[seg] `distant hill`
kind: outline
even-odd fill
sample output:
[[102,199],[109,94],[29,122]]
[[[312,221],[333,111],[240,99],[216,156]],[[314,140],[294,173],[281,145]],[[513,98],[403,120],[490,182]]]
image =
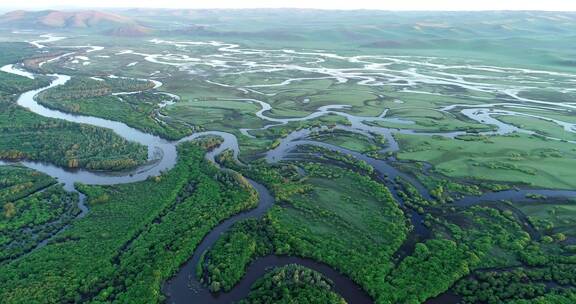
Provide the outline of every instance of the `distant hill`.
[[122,26],[111,29],[107,31],[106,30],[106,34],[113,36],[122,37],[140,37],[145,36],[150,34],[154,31],[153,30],[149,28],[135,24],[131,24],[123,26]]
[[33,11],[12,11],[0,16],[0,26],[16,28],[41,28],[64,29],[109,29],[124,26],[133,25],[137,25],[137,22],[128,17],[106,12],[90,10],[80,11],[59,11],[55,10]]
[[176,35],[196,37],[230,38],[239,38],[250,39],[254,38],[269,39],[296,40],[301,38],[301,37],[284,30],[274,30],[252,31],[221,31],[214,29],[216,28],[203,25],[191,25],[174,30],[164,31],[160,32],[167,35]]

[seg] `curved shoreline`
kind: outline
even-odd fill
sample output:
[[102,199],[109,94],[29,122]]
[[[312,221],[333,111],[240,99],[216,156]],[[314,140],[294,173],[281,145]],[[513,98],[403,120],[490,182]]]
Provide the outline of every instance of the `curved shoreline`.
[[[215,163],[215,156],[228,149],[233,151],[233,156],[237,161],[239,150],[237,139],[232,133],[214,131],[200,132],[173,142],[142,132],[123,123],[95,117],[70,114],[47,108],[36,102],[34,98],[38,93],[56,86],[65,84],[70,78],[69,76],[53,74],[56,78],[48,86],[20,94],[17,104],[41,116],[64,120],[77,123],[81,123],[109,129],[125,139],[146,145],[148,149],[149,160],[154,162],[152,166],[150,164],[138,167],[132,170],[119,173],[107,172],[96,172],[83,169],[69,170],[43,162],[25,161],[18,162],[27,167],[47,174],[55,178],[62,183],[67,191],[78,192],[73,185],[77,182],[93,185],[109,185],[142,181],[149,177],[158,175],[174,166],[177,159],[176,145],[208,135],[214,135],[223,138],[225,142],[205,155],[208,160]],[[253,282],[270,267],[275,265],[280,266],[292,263],[296,263],[310,267],[327,275],[329,279],[335,282],[335,288],[343,292],[346,297],[353,299],[364,299],[361,303],[373,303],[368,295],[351,280],[326,265],[306,259],[295,257],[268,257],[254,263],[250,268],[250,272],[244,277],[239,288],[235,288],[229,296],[234,296],[238,300],[247,295]],[[196,249],[193,256],[178,272],[184,275],[177,276],[168,281],[165,286],[170,286],[169,282],[177,282],[176,289],[169,287],[164,287],[163,291],[170,294],[175,294],[174,290],[186,294],[189,290],[185,270],[191,268],[193,274],[195,267],[204,251],[210,248],[223,232],[236,222],[242,219],[261,216],[272,206],[274,200],[265,187],[249,179],[249,182],[259,194],[259,204],[255,209],[238,214],[229,218],[220,224],[207,235]],[[213,294],[196,280],[201,294],[193,295],[196,300],[200,295],[219,303],[219,296]],[[78,205],[82,211],[77,218],[84,217],[89,211],[84,204],[86,197],[80,192],[80,197]],[[60,230],[37,245],[32,251],[44,247],[53,236],[68,228],[64,227]],[[153,159],[156,150],[162,151],[160,159]],[[0,162],[0,165],[8,163]]]
[[373,303],[371,297],[367,295],[365,291],[349,278],[323,263],[304,258],[289,256],[272,256],[259,257],[247,266],[246,273],[238,283],[228,292],[213,293],[201,283],[196,274],[196,268],[204,253],[212,247],[222,234],[238,221],[251,218],[258,218],[264,215],[274,203],[274,199],[265,186],[248,179],[249,182],[259,194],[259,202],[256,208],[233,216],[225,220],[208,233],[194,251],[193,255],[180,269],[176,275],[164,283],[162,290],[165,295],[168,303],[179,303],[196,302],[205,304],[216,303],[230,303],[238,301],[246,297],[251,289],[252,284],[272,267],[283,266],[289,264],[298,264],[320,272],[334,282],[333,289],[350,303]]
[[219,303],[234,303],[247,297],[253,284],[265,274],[275,267],[279,267],[291,264],[297,264],[311,269],[320,273],[333,282],[332,290],[341,296],[348,304],[370,304],[375,302],[372,299],[361,287],[351,280],[326,264],[309,259],[291,256],[287,256],[267,255],[269,256],[259,257],[247,266],[246,273],[230,292],[214,294],[210,293],[210,297],[206,298],[202,296],[198,297],[202,292],[198,293],[189,286],[190,293],[188,295],[181,293],[176,295],[168,293],[166,302],[171,304],[182,303],[191,303],[195,301],[201,301],[202,304]]
[[[66,191],[76,191],[73,184],[77,182],[94,185],[109,185],[142,181],[149,177],[158,175],[174,166],[177,160],[176,146],[180,143],[193,140],[206,135],[212,135],[222,137],[224,141],[219,147],[206,154],[206,158],[214,163],[214,157],[227,149],[232,150],[237,161],[239,150],[238,141],[234,134],[216,131],[200,132],[176,141],[169,141],[128,126],[123,123],[97,117],[70,114],[47,108],[34,101],[34,96],[40,92],[67,82],[71,76],[52,74],[56,79],[46,87],[23,93],[18,99],[18,104],[41,116],[65,120],[110,129],[122,138],[139,143],[148,147],[148,158],[152,163],[124,172],[117,173],[107,172],[95,172],[83,169],[71,171],[52,165],[40,162],[21,161],[24,166],[48,174],[64,184]],[[271,266],[279,266],[294,263],[309,267],[322,273],[335,282],[334,289],[351,303],[372,303],[372,299],[366,300],[366,293],[348,278],[324,264],[297,257],[269,256],[257,259],[249,266],[245,275],[236,287],[229,293],[214,295],[195,278],[195,269],[202,254],[212,246],[223,232],[236,222],[243,219],[262,216],[272,205],[273,199],[265,187],[253,181],[249,181],[259,194],[259,204],[255,209],[235,215],[222,222],[209,232],[195,250],[193,256],[182,267],[176,276],[166,282],[162,290],[176,302],[187,301],[191,299],[205,303],[221,303],[227,299],[239,299],[250,291],[250,285]],[[265,129],[297,121],[303,121],[329,114],[335,114],[347,118],[351,123],[351,127],[343,127],[357,133],[367,134],[374,133],[384,136],[388,142],[388,147],[384,152],[395,152],[400,148],[392,135],[398,133],[452,137],[469,133],[462,131],[438,133],[370,126],[363,122],[387,121],[401,123],[398,119],[385,117],[386,112],[377,117],[363,117],[336,111],[347,107],[342,105],[320,107],[313,113],[303,118],[272,118],[264,114],[272,108],[267,102],[254,99],[235,99],[238,101],[258,103],[262,108],[254,114],[259,118],[274,123],[261,128]],[[372,165],[383,179],[389,178],[389,189],[395,177],[402,177],[415,186],[424,198],[432,199],[426,188],[413,178],[399,171],[384,160],[374,159],[359,153],[335,146],[305,139],[306,133],[313,129],[304,129],[292,133],[282,139],[278,148],[268,151],[266,158],[271,162],[281,161],[296,145],[312,144],[351,155]],[[508,134],[514,132],[533,133],[496,120],[492,115],[516,115],[511,111],[491,111],[489,103],[460,111],[467,117],[481,124],[497,126],[497,131],[478,133],[485,135]],[[576,195],[576,191],[560,192],[562,190],[521,190],[526,192],[503,192],[489,193],[480,197],[466,197],[456,203],[465,206],[476,204],[486,200],[500,200],[504,199],[525,200],[528,193],[547,193],[553,196],[560,194],[572,197]],[[422,216],[412,210],[408,210],[417,234],[425,235],[429,231],[422,224]],[[81,196],[79,201],[82,211],[79,217],[85,216],[88,211],[84,203],[85,197]],[[528,103],[533,101],[519,96],[514,92],[507,94],[516,99]],[[1,69],[26,77],[16,69],[14,65]],[[283,86],[293,81],[304,80],[308,78],[294,78],[273,86]],[[221,45],[223,49],[234,52],[242,52],[233,47]],[[189,282],[198,283],[196,292],[190,291]],[[455,105],[441,110],[448,111],[467,105]],[[566,131],[576,133],[572,125],[564,125]],[[391,190],[395,199],[401,204],[403,203],[395,191]],[[50,238],[41,242],[34,250],[46,245]],[[240,130],[246,136],[251,136],[248,129]],[[373,80],[364,79],[362,84],[366,85]],[[156,82],[154,89],[159,87],[162,83]],[[162,152],[161,157],[157,159],[158,151]],[[562,125],[562,121],[551,121]]]

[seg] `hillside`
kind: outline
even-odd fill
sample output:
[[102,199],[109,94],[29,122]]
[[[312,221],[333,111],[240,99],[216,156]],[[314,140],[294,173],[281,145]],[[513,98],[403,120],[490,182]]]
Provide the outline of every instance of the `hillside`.
[[140,37],[145,36],[150,34],[154,31],[153,30],[147,27],[141,26],[137,24],[129,24],[113,28],[105,32],[107,34],[112,36],[123,37]]
[[103,29],[136,24],[136,21],[128,17],[106,12],[89,10],[81,11],[59,11],[55,10],[35,11],[21,11],[12,11],[0,16],[0,26],[5,26],[13,28],[41,28],[64,29]]

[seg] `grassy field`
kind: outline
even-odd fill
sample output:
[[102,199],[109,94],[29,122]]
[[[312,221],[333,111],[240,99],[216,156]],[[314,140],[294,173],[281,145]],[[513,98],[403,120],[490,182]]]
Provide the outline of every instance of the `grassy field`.
[[[495,114],[491,117],[537,134],[481,136],[477,133],[496,130],[489,122],[472,120],[460,111],[467,106],[511,111],[574,123],[574,73],[576,14],[560,12],[417,12],[262,10],[188,11],[127,9],[116,12],[138,20],[149,30],[129,38],[95,28],[49,30],[66,38],[37,49],[24,41],[36,41],[45,30],[18,32],[2,28],[0,36],[0,66],[25,61],[38,72],[71,75],[71,81],[37,96],[44,105],[67,112],[111,119],[170,140],[204,130],[225,131],[237,136],[243,166],[230,162],[229,154],[218,159],[222,164],[266,185],[277,201],[263,218],[239,222],[222,236],[204,259],[205,286],[213,291],[230,290],[242,276],[249,261],[268,254],[300,256],[325,263],[357,282],[378,304],[421,303],[446,291],[459,295],[463,303],[576,303],[575,251],[576,213],[573,201],[542,198],[531,202],[482,202],[470,207],[451,203],[463,196],[519,188],[576,189],[576,145],[565,141],[576,140],[576,135],[545,119]],[[138,183],[106,186],[76,185],[88,198],[89,214],[76,221],[78,195],[65,192],[52,178],[20,167],[0,167],[0,303],[160,303],[164,301],[160,287],[187,260],[203,237],[221,221],[256,205],[255,193],[238,174],[220,171],[203,157],[218,141],[197,143],[180,146],[177,166],[159,176]],[[41,75],[33,79],[0,72],[0,159],[41,161],[72,169],[117,170],[136,167],[146,161],[146,149],[106,130],[38,116],[14,103],[19,93],[47,85],[50,79]],[[349,119],[334,113],[306,121],[294,121],[261,129],[272,123],[255,115],[261,108],[257,103],[232,99],[258,99],[273,107],[263,115],[274,118],[303,118],[328,105],[350,105],[337,111],[364,117],[386,116],[387,121],[365,122],[373,126],[436,133],[467,130],[470,134],[454,138],[397,132],[399,147],[386,161],[425,184],[430,197],[405,180],[378,179],[367,163],[310,145],[294,150],[304,159],[271,164],[261,161],[265,152],[278,146],[289,133],[305,128],[325,127],[306,138],[373,155],[388,143],[380,136],[371,137],[332,128],[337,125],[351,126]],[[325,277],[297,265],[274,269],[255,284],[245,303],[342,303]],[[39,250],[27,254],[35,245],[65,225],[70,226]],[[37,56],[49,57],[72,51],[76,52],[39,66]],[[142,91],[118,96],[113,93]],[[103,46],[91,50],[80,46]],[[153,80],[163,84],[156,89]]]
[[239,128],[259,128],[264,125],[263,121],[256,117],[254,113],[261,109],[258,105],[242,101],[233,101],[216,99],[214,100],[190,101],[180,102],[168,108],[165,113],[170,117],[207,130],[217,130],[237,133]]
[[533,131],[540,135],[550,137],[571,141],[576,141],[576,133],[567,132],[564,128],[555,123],[548,121],[536,118],[517,116],[500,116],[499,120],[513,125],[524,129]]
[[573,168],[576,164],[576,150],[572,144],[548,140],[526,135],[498,136],[485,138],[477,137],[470,140],[462,140],[437,137],[426,137],[400,134],[396,136],[400,143],[402,149],[398,154],[399,158],[405,160],[424,161],[433,164],[437,170],[450,177],[461,178],[471,177],[483,180],[518,183],[540,188],[551,188],[572,189],[576,187]]
[[[316,84],[321,88],[326,81],[319,80],[306,82],[306,86],[299,83],[295,83],[288,86],[279,87],[285,91],[267,100],[274,106],[270,116],[277,117],[302,117],[314,112],[318,107],[329,105],[351,105],[351,109],[345,111],[362,116],[375,116],[380,115],[383,109],[383,103],[377,95],[377,93],[350,85],[338,85],[332,84],[326,89],[319,89]],[[306,88],[309,86],[315,86],[312,88]]]
[[566,203],[520,203],[516,204],[516,207],[529,217],[536,227],[540,229],[544,233],[551,236],[560,233],[572,238],[576,238],[576,205],[574,202]]
[[363,153],[380,150],[385,143],[385,139],[379,139],[379,140],[363,135],[346,131],[336,129],[336,130],[323,131],[313,135],[310,137],[314,140],[324,142],[335,145],[343,147],[347,149]]
[[[210,281],[205,282],[211,286],[227,290],[242,276],[246,263],[257,256],[270,252],[308,257],[327,263],[349,276],[361,285],[372,295],[376,297],[381,296],[383,286],[377,283],[383,279],[392,266],[389,262],[393,254],[405,238],[408,229],[403,215],[386,188],[364,176],[332,166],[311,163],[303,165],[308,177],[302,181],[286,182],[289,169],[281,169],[255,168],[252,172],[265,181],[272,190],[279,204],[273,207],[260,223],[248,222],[240,224],[218,242],[207,256]],[[368,268],[364,267],[367,263],[373,266]]]
[[406,128],[415,130],[432,132],[437,131],[443,132],[456,131],[486,131],[491,129],[491,127],[484,125],[461,120],[455,115],[431,109],[419,108],[412,108],[408,106],[394,108],[387,113],[387,117],[397,118],[402,119],[408,122],[414,122],[409,124],[392,122],[381,121],[373,122],[372,124],[383,127],[392,128],[406,129]]

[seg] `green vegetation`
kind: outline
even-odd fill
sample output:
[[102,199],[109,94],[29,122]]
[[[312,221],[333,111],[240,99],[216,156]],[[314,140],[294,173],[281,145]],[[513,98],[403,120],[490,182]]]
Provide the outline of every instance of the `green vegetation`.
[[447,289],[460,278],[469,273],[470,267],[475,265],[478,259],[473,253],[467,252],[466,247],[458,246],[455,242],[447,240],[431,240],[424,243],[418,243],[413,254],[407,257],[386,277],[386,281],[383,285],[383,293],[377,300],[378,303],[420,303],[431,297],[435,296]]
[[351,123],[345,118],[335,114],[328,114],[315,119],[300,121],[288,122],[290,123],[284,125],[271,127],[266,129],[253,130],[249,133],[257,138],[253,139],[247,139],[244,137],[240,137],[241,142],[244,154],[250,154],[262,152],[275,147],[279,144],[282,139],[292,132],[308,128],[325,127],[331,128],[338,124],[343,125],[348,125]]
[[[514,303],[523,303],[526,301],[531,301],[531,303],[572,303],[576,298],[576,277],[573,272],[574,264],[557,264],[553,266],[530,269],[526,269],[520,268],[508,271],[482,271],[477,273],[473,279],[468,279],[458,283],[456,287],[457,292],[464,296],[464,303],[476,303],[480,302],[489,303],[501,303],[504,301]],[[560,286],[571,286],[568,288],[563,288]]]
[[412,124],[403,124],[392,122],[375,122],[370,124],[384,127],[397,128],[408,128],[423,131],[463,131],[474,132],[487,131],[491,129],[491,127],[485,125],[467,122],[460,119],[454,115],[432,109],[424,109],[411,106],[413,102],[415,104],[422,99],[425,102],[431,102],[421,97],[413,96],[415,97],[407,99],[411,102],[411,105],[394,105],[394,109],[390,110],[387,114],[388,117],[399,118],[409,122],[415,122]]
[[[1,42],[0,47],[2,50],[0,58],[0,65],[11,64],[21,61],[26,58],[36,54],[37,49],[27,43],[23,42]],[[3,75],[4,72],[0,72]]]
[[346,303],[342,298],[331,290],[332,282],[317,272],[301,266],[294,264],[276,268],[268,273],[253,284],[252,290],[247,298],[239,303],[247,304],[282,303],[282,304],[295,303],[326,304],[342,304]]
[[5,303],[58,302],[75,302],[84,299],[96,302],[141,303],[155,303],[161,301],[160,284],[175,272],[182,263],[188,259],[197,244],[217,223],[233,214],[254,206],[256,198],[252,190],[238,177],[221,172],[203,158],[205,150],[194,144],[185,144],[179,148],[180,161],[172,170],[156,178],[137,183],[104,187],[79,185],[80,190],[88,196],[90,211],[86,217],[72,223],[70,228],[61,233],[45,246],[19,260],[3,266],[0,276],[1,297]]
[[[272,117],[303,117],[313,112],[321,106],[338,104],[352,106],[351,110],[344,110],[356,115],[375,116],[380,115],[382,111],[382,100],[378,97],[376,92],[360,89],[357,86],[349,84],[335,84],[330,81],[322,80],[294,83],[282,88],[287,90],[283,91],[265,101],[272,103],[273,109],[270,113]],[[265,92],[277,92],[278,88],[271,87],[262,89]],[[281,82],[285,79],[280,78],[282,80],[270,80],[270,83]],[[257,78],[251,81],[258,81]],[[237,83],[237,78],[233,83]]]
[[41,93],[38,97],[40,103],[48,107],[67,112],[94,116],[123,122],[130,126],[170,139],[178,139],[190,134],[192,130],[186,125],[173,120],[165,120],[160,114],[161,104],[167,101],[174,101],[172,97],[166,95],[149,92],[121,95],[111,95],[116,92],[134,92],[147,90],[153,88],[153,83],[133,79],[113,78],[100,81],[85,77],[74,77],[63,86],[58,86]]
[[560,234],[567,236],[576,237],[576,204],[573,202],[565,202],[567,203],[557,202],[553,203],[550,202],[546,203],[530,203],[516,204],[515,206],[525,214],[533,225],[540,231],[545,234],[557,239]]
[[334,129],[331,130],[320,132],[311,135],[311,139],[318,141],[324,142],[345,148],[351,150],[363,153],[380,150],[385,143],[385,139],[381,138],[373,139],[363,135],[342,130]]
[[[48,85],[49,81],[48,77],[37,77],[34,79],[30,79],[26,77],[17,76],[4,72],[0,72],[0,101],[5,102],[14,99],[16,95],[26,91]],[[21,43],[4,43],[0,42],[0,66],[8,64],[13,64],[21,61],[27,57],[33,55],[36,51],[27,44]]]
[[19,256],[35,247],[39,243],[68,223],[80,212],[76,205],[78,196],[64,191],[60,185],[53,186],[56,181],[48,176],[26,168],[11,166],[0,166],[0,204],[2,213],[0,217],[0,263]]
[[497,118],[504,122],[514,125],[523,129],[530,130],[535,132],[540,135],[552,137],[567,140],[576,141],[576,134],[568,132],[563,128],[555,123],[545,120],[527,117],[517,116],[501,116]]
[[14,76],[14,75],[3,72],[0,72],[0,99],[5,100],[12,98],[14,98],[15,95],[25,91],[44,86],[49,84],[48,79],[44,77],[38,78],[33,80],[25,77]]
[[[146,147],[122,139],[109,130],[65,122],[61,120],[45,118],[30,112],[15,104],[16,95],[25,91],[47,85],[47,78],[33,79],[12,75],[0,72],[0,84],[0,122],[0,159],[19,160],[25,159],[50,162],[64,167],[75,168],[79,167],[98,170],[114,170],[130,168],[145,162],[147,157]],[[15,46],[0,44],[0,53],[10,55]],[[16,57],[2,58],[7,62],[18,59]],[[24,55],[28,49],[24,49]]]
[[[367,290],[380,303],[420,303],[443,292],[478,268],[512,265],[535,260],[538,255],[532,256],[531,238],[524,230],[516,216],[504,206],[502,210],[486,207],[471,207],[461,210],[449,206],[443,211],[436,211],[426,216],[426,225],[433,228],[434,239],[415,244],[415,250],[394,264],[391,256],[398,247],[390,247],[385,255],[372,256],[372,246],[378,249],[376,236],[370,241],[364,239],[370,233],[360,227],[373,223],[368,214],[374,214],[363,196],[374,191],[359,186],[356,173],[330,166],[307,162],[301,164],[308,175],[304,179],[293,172],[293,167],[286,165],[275,169],[268,167],[252,167],[247,174],[258,177],[272,189],[279,203],[261,220],[250,220],[239,223],[223,236],[206,255],[205,282],[213,290],[230,290],[243,275],[246,265],[257,257],[273,253],[304,256],[328,263],[351,277]],[[348,240],[348,248],[358,248],[355,254],[343,258],[337,255],[348,250],[338,247],[339,239],[344,240],[350,231],[358,231],[354,240]],[[333,196],[340,191],[347,193],[355,193],[355,203],[348,208],[345,200]],[[382,242],[391,244],[391,236],[386,236],[385,231],[391,230],[373,228]],[[408,187],[407,203],[418,194]],[[336,219],[343,220],[338,229],[330,223]],[[432,206],[416,201],[417,205],[427,210]],[[362,256],[362,263],[355,265],[356,255]],[[396,215],[396,219],[400,228],[402,216]],[[337,209],[331,208],[336,201],[340,201]],[[355,185],[355,190],[350,189],[345,185]],[[356,213],[362,221],[354,221]],[[370,268],[362,267],[369,260]],[[357,239],[362,245],[355,245]]]
[[[251,262],[265,255],[300,256],[326,264],[359,284],[379,304],[420,303],[449,291],[464,303],[576,303],[576,208],[574,199],[528,194],[512,201],[482,201],[469,197],[512,189],[576,189],[576,163],[574,89],[576,15],[562,12],[480,12],[470,13],[274,10],[211,11],[125,10],[121,12],[149,29],[128,28],[105,32],[97,26],[66,31],[64,40],[49,42],[40,50],[27,43],[0,43],[0,65],[19,63],[39,73],[59,73],[72,76],[68,82],[39,94],[42,105],[70,113],[111,119],[172,141],[203,130],[225,131],[237,136],[242,165],[231,161],[229,152],[217,158],[223,171],[204,159],[205,153],[222,142],[214,137],[180,146],[177,165],[170,170],[143,182],[105,186],[75,185],[85,195],[90,211],[79,219],[78,194],[65,192],[51,177],[17,166],[0,166],[0,303],[163,303],[161,287],[195,251],[202,238],[224,220],[257,204],[256,193],[239,172],[264,184],[275,197],[275,205],[260,218],[240,221],[220,236],[195,267],[206,288],[218,293],[232,290]],[[19,93],[48,85],[51,77],[35,75],[35,79],[0,72],[0,159],[40,161],[71,169],[120,170],[146,163],[147,149],[117,136],[109,130],[44,118],[15,104]],[[245,303],[343,303],[328,278],[301,266],[291,265],[274,269],[255,283]],[[352,156],[308,144],[292,149],[278,165],[263,162],[264,154],[289,139],[319,141],[382,160],[414,179],[377,176],[370,164]],[[36,32],[2,31],[0,41],[36,41]],[[500,126],[493,119],[536,134],[517,133],[488,136]],[[384,139],[388,133],[395,135],[400,147]],[[271,105],[263,114],[256,99]],[[81,45],[99,45],[105,48],[72,48]],[[292,132],[313,127],[309,134]],[[417,179],[427,191],[411,183]],[[28,18],[16,26],[30,25]],[[164,85],[154,90],[156,79]]]
[[[459,211],[459,215],[449,214],[443,219],[428,217],[427,224],[436,228],[438,233],[449,234],[457,243],[462,244],[475,256],[476,261],[470,270],[479,269],[456,283],[454,290],[463,297],[463,303],[497,303],[529,300],[533,300],[538,303],[544,299],[558,299],[559,304],[572,298],[576,284],[573,268],[576,262],[572,256],[568,255],[570,248],[562,243],[566,240],[566,235],[554,231],[552,223],[544,231],[551,236],[544,236],[540,240],[530,237],[525,230],[523,214],[516,211],[514,207],[503,203],[492,208],[478,206]],[[533,223],[549,223],[544,215],[548,216],[553,213],[544,211],[538,214],[532,213],[529,218]],[[519,208],[530,208],[536,210],[533,204],[518,203]]]
[[70,223],[80,211],[76,205],[78,198],[76,194],[65,192],[61,186],[52,186],[45,190],[14,201],[3,203],[3,213],[0,217],[0,230],[1,234],[0,241],[0,262],[18,257],[34,248],[39,243]]
[[406,160],[424,161],[434,165],[437,171],[447,176],[459,178],[465,178],[470,177],[482,180],[508,182],[529,185],[533,187],[571,189],[576,188],[573,166],[575,166],[576,152],[572,144],[548,140],[537,137],[525,135],[496,136],[490,137],[471,136],[466,138],[449,139],[435,136],[429,137],[397,134],[402,149],[398,154],[399,159]]
[[147,158],[147,152],[146,147],[127,141],[116,135],[110,130],[66,122],[61,120],[44,118],[28,111],[16,105],[11,101],[0,100],[0,131],[2,135],[0,139],[0,158],[10,160],[20,160],[24,159],[49,162],[61,166],[71,168],[85,168],[97,170],[114,170],[130,168],[145,162]]
[[[246,174],[263,182],[272,190],[278,202],[262,220],[245,221],[234,226],[232,230],[219,240],[205,257],[208,264],[206,269],[208,279],[205,283],[213,290],[229,290],[242,276],[249,261],[257,257],[271,253],[283,255],[296,255],[310,258],[327,263],[352,278],[374,296],[379,297],[384,296],[383,286],[379,283],[384,279],[391,267],[390,259],[405,238],[408,230],[402,213],[386,188],[382,185],[352,171],[310,162],[304,165],[304,169],[307,173],[307,178],[301,180],[291,166],[275,168],[263,166],[253,167]],[[365,267],[368,263],[372,267]]]
[[226,131],[231,132],[237,132],[239,128],[258,128],[264,125],[261,120],[253,114],[259,110],[258,105],[242,101],[232,101],[213,98],[213,99],[180,102],[170,107],[166,111],[168,116],[176,120],[182,121],[201,129]]
[[[314,145],[300,145],[294,151],[303,155],[315,155],[315,157],[309,157],[316,162],[319,162],[331,164],[336,164],[358,172],[370,175],[374,174],[374,168],[363,160],[359,160],[353,156]],[[305,161],[308,157],[302,156],[302,161],[295,164],[305,166]]]
[[41,100],[55,102],[59,100],[64,100],[88,98],[108,95],[112,93],[142,91],[153,88],[154,84],[151,82],[143,81],[135,79],[115,78],[109,78],[98,80],[86,77],[73,77],[64,85],[55,87],[41,93],[38,97]]
[[14,201],[36,192],[49,186],[55,183],[55,180],[46,175],[26,168],[15,166],[0,166],[0,203],[4,203]]
[[[430,203],[449,203],[465,196],[478,196],[486,192],[496,192],[513,189],[515,185],[470,178],[471,177],[455,179],[447,177],[440,172],[437,172],[434,167],[424,163],[416,162],[402,162],[395,164],[399,169],[414,176],[428,189],[430,194],[436,202],[427,202]],[[414,187],[407,182],[400,180],[404,189],[410,197],[404,199],[410,199],[419,198],[420,195]]]

